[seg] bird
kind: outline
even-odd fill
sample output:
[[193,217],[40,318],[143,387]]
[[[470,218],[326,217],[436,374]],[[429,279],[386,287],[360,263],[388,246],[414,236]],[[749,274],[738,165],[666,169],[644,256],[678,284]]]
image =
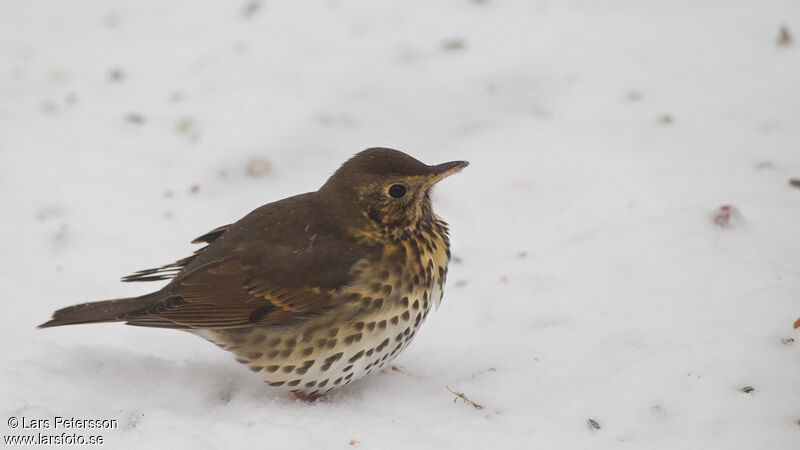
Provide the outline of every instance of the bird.
[[468,166],[467,160],[428,165],[398,150],[377,147],[359,152],[342,164],[317,191],[301,194],[263,205],[232,224],[219,226],[191,242],[206,245],[184,259],[152,269],[141,270],[121,279],[126,282],[170,281],[163,288],[143,296],[85,303],[58,309],[40,328],[77,324],[120,322],[135,326],[181,330],[195,334],[234,354],[237,361],[260,375],[269,386],[288,391],[309,402],[386,366],[409,344],[435,304],[437,310],[442,298],[451,253],[447,223],[433,212],[430,192],[436,183]]

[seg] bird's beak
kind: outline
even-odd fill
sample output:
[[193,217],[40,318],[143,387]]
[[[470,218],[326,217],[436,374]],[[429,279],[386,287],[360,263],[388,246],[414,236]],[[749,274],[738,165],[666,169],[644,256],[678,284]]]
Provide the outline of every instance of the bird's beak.
[[429,179],[425,181],[424,186],[427,189],[445,178],[458,172],[470,164],[466,161],[453,161],[433,166],[431,166],[432,174]]

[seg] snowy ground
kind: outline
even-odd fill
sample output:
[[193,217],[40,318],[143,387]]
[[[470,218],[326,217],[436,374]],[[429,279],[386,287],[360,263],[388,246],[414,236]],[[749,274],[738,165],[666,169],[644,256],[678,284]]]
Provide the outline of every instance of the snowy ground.
[[[4,2],[0,25],[0,290],[3,299],[0,404],[1,420],[58,416],[119,419],[120,428],[101,432],[107,448],[309,448],[800,449],[800,331],[791,327],[800,314],[800,192],[788,180],[800,176],[800,13],[797,1],[561,1],[324,2],[70,1],[13,0]],[[340,163],[362,148],[379,145],[399,148],[430,164],[466,158],[472,165],[437,188],[435,210],[451,224],[454,256],[444,302],[397,361],[404,371],[374,375],[310,406],[270,389],[230,355],[191,335],[111,324],[36,330],[54,309],[74,303],[145,293],[156,286],[118,283],[118,277],[188,255],[189,240],[273,200],[318,188]],[[726,227],[713,221],[722,204],[736,208]],[[481,411],[453,397],[447,386],[485,406]],[[784,25],[795,42],[778,39]],[[0,423],[3,436],[21,433]]]

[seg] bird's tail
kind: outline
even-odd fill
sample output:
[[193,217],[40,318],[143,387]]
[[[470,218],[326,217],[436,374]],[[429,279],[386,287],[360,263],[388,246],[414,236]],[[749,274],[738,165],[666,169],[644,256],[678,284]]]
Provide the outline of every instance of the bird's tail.
[[126,298],[93,302],[75,305],[60,309],[54,312],[50,320],[38,326],[38,328],[43,328],[66,325],[109,322],[125,321],[127,314],[146,308],[153,303],[153,293],[139,297]]

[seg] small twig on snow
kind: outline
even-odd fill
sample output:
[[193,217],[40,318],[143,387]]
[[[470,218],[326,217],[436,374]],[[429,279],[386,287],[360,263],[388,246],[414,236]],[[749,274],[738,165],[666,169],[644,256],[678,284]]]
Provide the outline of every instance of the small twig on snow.
[[465,396],[465,394],[458,392],[454,391],[448,386],[446,386],[448,390],[449,391],[457,397],[454,400],[454,404],[459,398],[461,399],[465,402],[470,404],[476,409],[482,409],[485,407],[471,400]]

